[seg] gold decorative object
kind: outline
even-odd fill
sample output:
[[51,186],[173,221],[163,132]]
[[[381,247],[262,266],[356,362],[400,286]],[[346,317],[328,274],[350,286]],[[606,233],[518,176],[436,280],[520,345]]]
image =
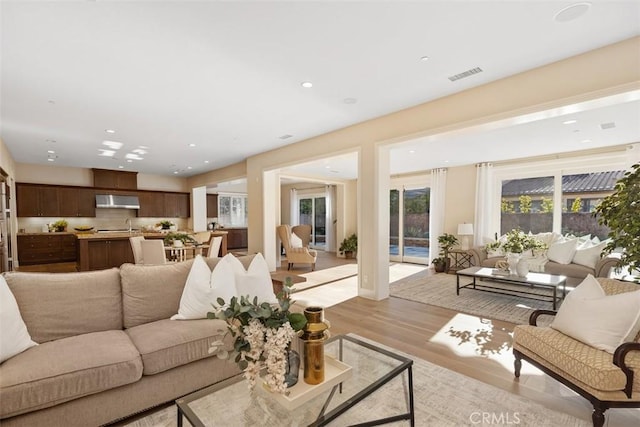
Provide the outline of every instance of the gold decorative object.
[[307,320],[307,323],[303,330],[301,338],[304,343],[304,381],[308,384],[321,384],[324,380],[324,342],[329,336],[329,322],[324,320],[324,309],[321,307],[309,307],[304,310],[304,314]]

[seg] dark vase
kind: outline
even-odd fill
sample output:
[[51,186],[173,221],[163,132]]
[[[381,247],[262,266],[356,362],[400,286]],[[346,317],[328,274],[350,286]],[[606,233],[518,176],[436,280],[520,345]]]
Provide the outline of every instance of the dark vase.
[[301,358],[298,352],[294,350],[288,350],[287,357],[287,367],[285,373],[285,383],[288,388],[294,386],[298,381]]

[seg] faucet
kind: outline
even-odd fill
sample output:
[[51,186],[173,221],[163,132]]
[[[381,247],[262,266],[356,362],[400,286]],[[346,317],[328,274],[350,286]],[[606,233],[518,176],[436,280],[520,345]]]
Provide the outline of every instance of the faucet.
[[124,223],[129,225],[129,230],[128,230],[131,235],[132,231],[132,227],[131,218],[127,218]]

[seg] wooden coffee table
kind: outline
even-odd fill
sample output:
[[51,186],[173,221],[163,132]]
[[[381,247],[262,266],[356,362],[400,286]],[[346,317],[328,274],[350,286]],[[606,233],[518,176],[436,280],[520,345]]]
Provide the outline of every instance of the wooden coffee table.
[[[557,309],[557,303],[564,299],[566,292],[566,276],[541,273],[528,273],[526,277],[522,277],[500,273],[496,269],[481,267],[471,267],[465,269],[456,271],[456,294],[460,295],[460,289],[464,288],[506,295],[517,296],[535,300],[552,302],[553,311]],[[551,290],[552,294],[548,295],[532,292],[533,288],[542,288]],[[460,277],[471,277],[473,281],[464,285],[460,284]],[[508,287],[500,286],[501,284],[516,285]],[[561,295],[558,295],[558,288],[561,288]]]

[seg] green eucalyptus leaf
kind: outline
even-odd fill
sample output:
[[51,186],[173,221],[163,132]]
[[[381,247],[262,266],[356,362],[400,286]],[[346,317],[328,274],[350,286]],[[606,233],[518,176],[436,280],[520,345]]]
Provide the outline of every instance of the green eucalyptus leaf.
[[292,328],[296,331],[302,330],[306,325],[307,324],[307,320],[305,316],[301,313],[289,313],[287,317],[289,322],[290,323]]

